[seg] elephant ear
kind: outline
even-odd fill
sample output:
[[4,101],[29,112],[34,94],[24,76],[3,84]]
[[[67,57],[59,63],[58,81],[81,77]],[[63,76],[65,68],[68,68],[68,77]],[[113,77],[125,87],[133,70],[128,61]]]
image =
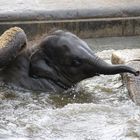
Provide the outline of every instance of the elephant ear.
[[29,74],[31,77],[38,78],[50,79],[54,81],[58,81],[58,75],[54,69],[55,68],[51,67],[49,59],[47,59],[47,57],[42,54],[40,50],[37,52],[31,57],[30,64]]

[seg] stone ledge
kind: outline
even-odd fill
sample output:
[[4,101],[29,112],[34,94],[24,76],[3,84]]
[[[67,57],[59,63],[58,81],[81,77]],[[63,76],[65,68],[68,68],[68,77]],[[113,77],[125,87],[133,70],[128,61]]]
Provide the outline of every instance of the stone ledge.
[[56,28],[61,29],[68,30],[83,38],[103,37],[114,36],[133,36],[140,35],[140,0],[129,1],[131,0],[118,0],[114,2],[114,0],[72,0],[45,0],[17,0],[11,1],[5,0],[1,0],[0,5],[0,35],[6,30],[11,27],[16,26],[23,28],[27,35],[29,40],[33,40],[49,32],[51,29]]
[[116,0],[118,1],[110,0],[82,0],[58,0],[60,1],[52,0],[45,0],[47,1],[41,0],[18,0],[10,1],[7,0],[0,2],[0,21],[30,21],[35,20],[39,21],[46,20],[52,20],[73,19],[79,19],[98,18],[102,18],[127,17],[135,17],[140,16],[140,1],[138,0],[132,0],[134,1],[126,0]]

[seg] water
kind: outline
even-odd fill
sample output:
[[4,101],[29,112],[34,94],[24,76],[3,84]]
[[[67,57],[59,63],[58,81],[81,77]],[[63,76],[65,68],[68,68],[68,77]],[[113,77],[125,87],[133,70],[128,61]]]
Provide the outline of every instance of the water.
[[[111,76],[107,76],[101,75],[100,77],[96,77],[85,80],[81,82],[75,87],[68,91],[61,94],[52,94],[28,92],[11,90],[7,88],[0,87],[0,139],[3,140],[140,140],[140,107],[134,104],[130,99],[127,91],[125,87],[122,83],[120,75]],[[106,53],[102,52],[97,55],[103,56],[107,59],[105,55]]]
[[21,92],[13,91],[6,89],[1,89],[1,94],[0,109],[0,138],[2,139],[11,140],[15,139],[24,140],[32,139],[61,140],[126,140],[139,140],[140,136],[140,107],[136,106],[129,98],[127,91],[121,82],[119,75],[114,76],[105,76],[97,77],[81,82],[73,91],[68,94],[58,95],[50,95],[43,93],[40,94],[28,92]]

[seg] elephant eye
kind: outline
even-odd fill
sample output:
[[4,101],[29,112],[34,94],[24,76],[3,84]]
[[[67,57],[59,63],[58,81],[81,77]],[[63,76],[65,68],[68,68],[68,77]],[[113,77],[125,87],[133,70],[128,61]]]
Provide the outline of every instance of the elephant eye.
[[83,62],[79,59],[73,59],[72,62],[72,66],[77,67],[81,65],[82,63]]

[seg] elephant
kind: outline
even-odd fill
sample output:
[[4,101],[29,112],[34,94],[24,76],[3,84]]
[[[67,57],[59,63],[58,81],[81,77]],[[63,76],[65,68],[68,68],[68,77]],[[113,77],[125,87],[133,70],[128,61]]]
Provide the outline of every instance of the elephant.
[[109,64],[94,54],[94,53],[87,44],[87,43],[72,33],[67,31],[59,30],[52,32],[45,37],[36,45],[29,47],[27,43],[27,37],[24,31],[19,27],[12,27],[3,33],[0,38],[0,81],[5,85],[13,87],[19,87],[25,89],[34,91],[53,92],[61,92],[70,88],[82,80],[88,78],[102,74],[106,75],[110,75],[127,72],[138,76],[139,72],[132,68],[125,65],[115,65]]

